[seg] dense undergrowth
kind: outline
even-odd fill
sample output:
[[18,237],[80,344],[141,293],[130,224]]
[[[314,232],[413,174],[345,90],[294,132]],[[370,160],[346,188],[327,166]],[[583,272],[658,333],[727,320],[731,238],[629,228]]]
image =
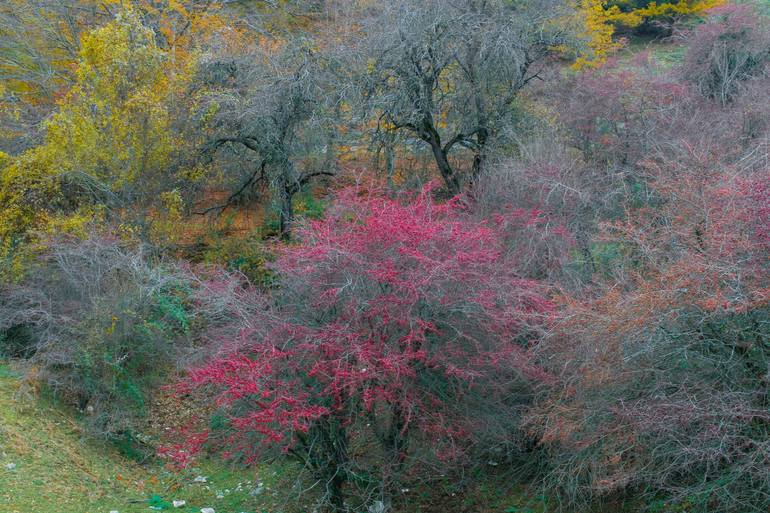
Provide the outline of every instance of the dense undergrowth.
[[373,513],[607,511],[766,513],[770,502],[770,30],[765,3],[708,1],[392,1],[275,2],[12,0],[0,10],[0,191],[0,358],[0,509],[23,513],[173,510],[172,500],[185,500],[186,511]]

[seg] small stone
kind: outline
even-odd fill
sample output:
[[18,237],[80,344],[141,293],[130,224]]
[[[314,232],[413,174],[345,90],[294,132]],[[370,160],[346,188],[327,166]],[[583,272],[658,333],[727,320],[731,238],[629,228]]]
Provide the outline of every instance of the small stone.
[[14,463],[9,463],[5,465],[5,468],[10,471],[12,471],[16,469],[16,464]]
[[224,495],[220,493],[219,492],[216,496],[217,499],[223,499],[224,497]]
[[184,500],[174,500],[173,499],[172,504],[174,508],[178,508],[186,505],[186,501]]
[[250,495],[255,496],[257,496],[264,492],[264,486],[260,485],[256,487],[250,492]]
[[120,513],[116,510],[112,510],[108,513]]
[[200,475],[196,477],[195,477],[193,481],[195,482],[202,483],[206,483],[207,481],[207,477],[205,476]]
[[216,513],[214,509],[206,507],[207,508],[201,508],[200,513]]

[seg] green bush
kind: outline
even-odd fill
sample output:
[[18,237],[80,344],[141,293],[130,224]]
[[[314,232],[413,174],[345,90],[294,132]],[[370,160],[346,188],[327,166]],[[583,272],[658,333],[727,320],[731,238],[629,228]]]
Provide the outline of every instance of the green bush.
[[[297,219],[320,219],[324,214],[326,206],[326,202],[315,197],[311,191],[302,191],[293,198],[293,204],[294,214]],[[279,213],[277,209],[273,209],[266,217],[261,229],[263,237],[275,237],[279,235],[280,229]]]
[[217,239],[209,245],[203,256],[204,263],[219,265],[232,272],[238,272],[244,275],[251,284],[263,288],[270,288],[274,282],[274,273],[269,269],[267,264],[272,261],[273,257],[262,238],[262,230],[257,230],[242,238],[222,237]]
[[125,445],[134,445],[136,423],[146,414],[149,395],[164,381],[182,348],[191,344],[190,334],[192,281],[190,275],[175,265],[154,261],[143,251],[109,239],[56,242],[30,271],[23,282],[0,290],[0,352],[14,356],[28,356],[30,377],[40,381],[51,394],[80,410],[90,431]]

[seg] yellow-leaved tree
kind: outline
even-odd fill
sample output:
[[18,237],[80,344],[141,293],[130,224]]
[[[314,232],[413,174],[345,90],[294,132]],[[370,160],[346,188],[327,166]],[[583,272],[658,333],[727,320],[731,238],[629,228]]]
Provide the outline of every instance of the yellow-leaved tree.
[[179,180],[179,166],[171,166],[176,156],[183,151],[184,142],[171,127],[176,101],[193,72],[195,61],[193,53],[188,53],[186,60],[170,59],[168,51],[157,46],[154,30],[144,25],[136,10],[126,8],[119,11],[111,22],[82,36],[74,84],[59,102],[57,111],[47,123],[43,142],[15,157],[4,156],[0,161],[0,202],[4,207],[0,213],[0,277],[18,276],[41,234],[66,231],[77,232],[99,212],[133,212],[138,216],[152,215],[150,206],[166,191],[174,190]]
[[700,14],[711,8],[724,4],[726,0],[681,0],[674,2],[657,2],[649,0],[578,0],[578,11],[585,28],[585,35],[588,41],[589,53],[578,58],[573,66],[577,69],[600,66],[612,51],[618,48],[618,43],[613,37],[618,27],[636,28],[649,21]]
[[172,91],[174,76],[167,72],[166,53],[157,47],[153,32],[142,24],[137,14],[131,10],[124,10],[117,15],[115,21],[88,34],[83,38],[76,83],[48,125],[46,145],[59,154],[58,165],[62,171],[82,175],[108,185],[113,192],[125,190],[140,177],[144,180],[150,179],[167,166],[175,146],[169,130],[169,114],[167,102]]
[[0,149],[15,154],[40,143],[42,136],[39,124],[56,110],[57,103],[77,81],[77,72],[84,35],[111,22],[116,13],[129,6],[139,15],[146,26],[153,29],[158,46],[168,53],[171,63],[185,62],[200,44],[206,44],[210,38],[220,32],[225,23],[221,15],[220,2],[209,0],[3,0],[0,4]]

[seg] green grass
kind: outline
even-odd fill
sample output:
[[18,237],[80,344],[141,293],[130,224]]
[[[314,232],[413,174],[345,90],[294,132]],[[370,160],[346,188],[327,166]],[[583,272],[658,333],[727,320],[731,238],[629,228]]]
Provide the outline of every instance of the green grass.
[[[120,455],[114,447],[87,439],[77,422],[65,410],[25,394],[20,377],[7,365],[0,364],[0,513],[108,513],[115,510],[121,513],[151,512],[151,505],[173,511],[198,513],[202,507],[212,507],[218,513],[240,513],[287,512],[281,506],[276,491],[292,472],[290,467],[273,466],[248,470],[231,467],[221,463],[207,462],[179,473],[167,470],[160,464],[141,465]],[[265,490],[256,497],[249,494],[260,480]],[[186,500],[186,507],[175,509],[170,506],[171,500]],[[207,483],[193,482],[197,475],[207,476]]]

